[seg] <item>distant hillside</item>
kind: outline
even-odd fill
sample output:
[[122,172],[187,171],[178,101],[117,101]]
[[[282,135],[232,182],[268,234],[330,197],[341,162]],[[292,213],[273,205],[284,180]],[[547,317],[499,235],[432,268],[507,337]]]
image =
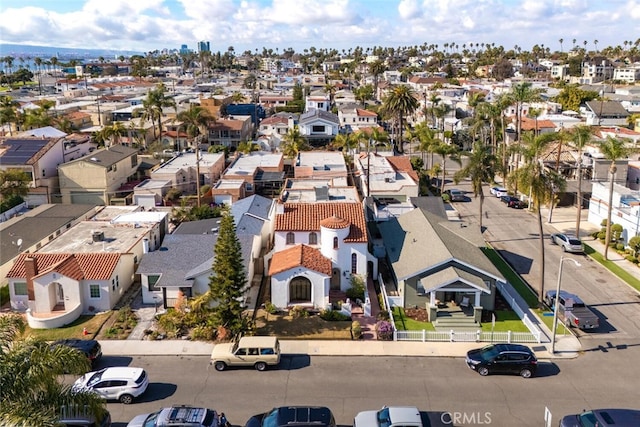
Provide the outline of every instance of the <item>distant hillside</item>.
[[125,50],[86,49],[82,48],[69,48],[27,45],[9,44],[0,43],[0,57],[11,56],[15,58],[24,57],[39,57],[43,59],[48,59],[54,57],[61,59],[84,58],[96,58],[101,56],[109,59],[116,58],[121,55],[127,57],[136,54],[143,54],[145,53]]

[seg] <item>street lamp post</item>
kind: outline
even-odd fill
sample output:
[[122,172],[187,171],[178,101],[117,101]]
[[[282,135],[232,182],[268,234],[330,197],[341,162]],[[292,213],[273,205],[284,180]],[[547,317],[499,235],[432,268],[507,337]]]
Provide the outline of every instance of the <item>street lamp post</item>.
[[563,261],[570,260],[578,267],[582,266],[579,262],[572,258],[566,258],[563,256],[561,256],[559,266],[559,270],[557,282],[556,292],[554,300],[554,314],[553,318],[552,339],[552,344],[551,353],[555,354],[556,335],[557,331],[558,311],[558,300],[560,292],[561,282],[561,278],[563,266]]

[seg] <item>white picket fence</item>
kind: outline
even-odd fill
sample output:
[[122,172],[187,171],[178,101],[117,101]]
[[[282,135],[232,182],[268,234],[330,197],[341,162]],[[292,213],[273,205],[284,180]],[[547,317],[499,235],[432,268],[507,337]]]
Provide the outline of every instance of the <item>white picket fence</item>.
[[383,297],[383,301],[385,305],[382,309],[386,309],[389,313],[391,323],[395,332],[393,337],[394,341],[418,341],[425,342],[429,341],[450,342],[495,342],[518,343],[541,343],[543,338],[546,337],[538,327],[520,307],[516,302],[516,297],[512,296],[513,289],[501,282],[497,282],[497,288],[511,307],[518,315],[530,332],[516,332],[512,331],[488,332],[479,330],[475,331],[432,331],[422,330],[398,331],[393,320],[392,309],[395,302],[388,295],[381,275],[379,275],[379,281]]
[[518,343],[540,343],[539,338],[528,332],[512,332],[514,331],[488,332],[479,330],[475,331],[437,331],[415,330],[409,331],[394,331],[394,341],[418,341],[425,342],[429,341],[452,342],[495,342]]

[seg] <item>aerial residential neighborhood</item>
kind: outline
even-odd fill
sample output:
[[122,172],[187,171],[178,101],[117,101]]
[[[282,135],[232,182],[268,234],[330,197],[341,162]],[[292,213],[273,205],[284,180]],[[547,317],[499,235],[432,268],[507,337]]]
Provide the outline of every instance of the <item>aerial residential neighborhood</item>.
[[[49,425],[76,425],[64,419],[87,417],[94,425],[132,422],[127,425],[227,425],[223,409],[239,424],[269,426],[287,419],[326,426],[353,425],[541,425],[603,425],[601,419],[623,420],[615,425],[640,425],[634,382],[612,398],[584,394],[562,407],[558,401],[547,403],[542,382],[555,394],[579,372],[594,372],[640,344],[640,147],[640,39],[615,46],[559,41],[559,50],[537,45],[528,50],[482,43],[338,49],[211,51],[210,42],[114,57],[60,59],[0,57],[0,245],[1,322],[8,332],[0,347],[15,348],[21,328],[39,337],[60,363],[55,374],[82,374],[72,389],[92,396],[84,412],[66,407]],[[322,395],[319,378],[292,399],[275,398],[257,416],[257,395],[241,410],[233,399],[248,383],[263,391],[263,381],[277,383],[285,373],[293,377],[300,371],[335,380],[336,399],[304,400]],[[533,391],[537,419],[468,404],[506,384],[505,402],[520,386],[486,375],[518,374]],[[412,386],[455,398],[447,384],[457,384],[461,365],[476,396],[465,402],[437,407],[438,398],[422,399]],[[381,409],[353,403],[333,414],[340,399],[358,399],[338,380],[363,383],[362,397],[373,388],[388,389]],[[219,382],[205,397],[188,400],[179,385],[170,390],[158,372],[190,389],[209,389],[195,381],[213,374]],[[71,343],[60,339],[96,341],[77,363]],[[170,357],[188,357],[193,378],[172,379],[186,368]],[[354,371],[332,375],[333,357],[354,356],[340,368]],[[405,392],[381,380],[381,371],[408,386]],[[412,384],[422,369],[433,383]],[[592,316],[587,326],[578,317],[579,308]],[[148,424],[165,416],[167,424]],[[432,355],[433,365],[419,360]]]

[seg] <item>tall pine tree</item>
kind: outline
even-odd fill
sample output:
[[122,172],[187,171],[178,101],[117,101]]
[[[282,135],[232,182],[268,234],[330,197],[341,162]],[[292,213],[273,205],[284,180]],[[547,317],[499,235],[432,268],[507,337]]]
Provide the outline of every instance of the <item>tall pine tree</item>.
[[213,272],[209,279],[210,297],[217,305],[211,310],[215,323],[227,329],[233,338],[242,335],[250,329],[248,320],[243,314],[242,302],[247,281],[242,256],[240,243],[237,237],[235,225],[233,217],[228,210],[224,211],[220,225],[218,238],[214,250],[215,257],[212,268]]

